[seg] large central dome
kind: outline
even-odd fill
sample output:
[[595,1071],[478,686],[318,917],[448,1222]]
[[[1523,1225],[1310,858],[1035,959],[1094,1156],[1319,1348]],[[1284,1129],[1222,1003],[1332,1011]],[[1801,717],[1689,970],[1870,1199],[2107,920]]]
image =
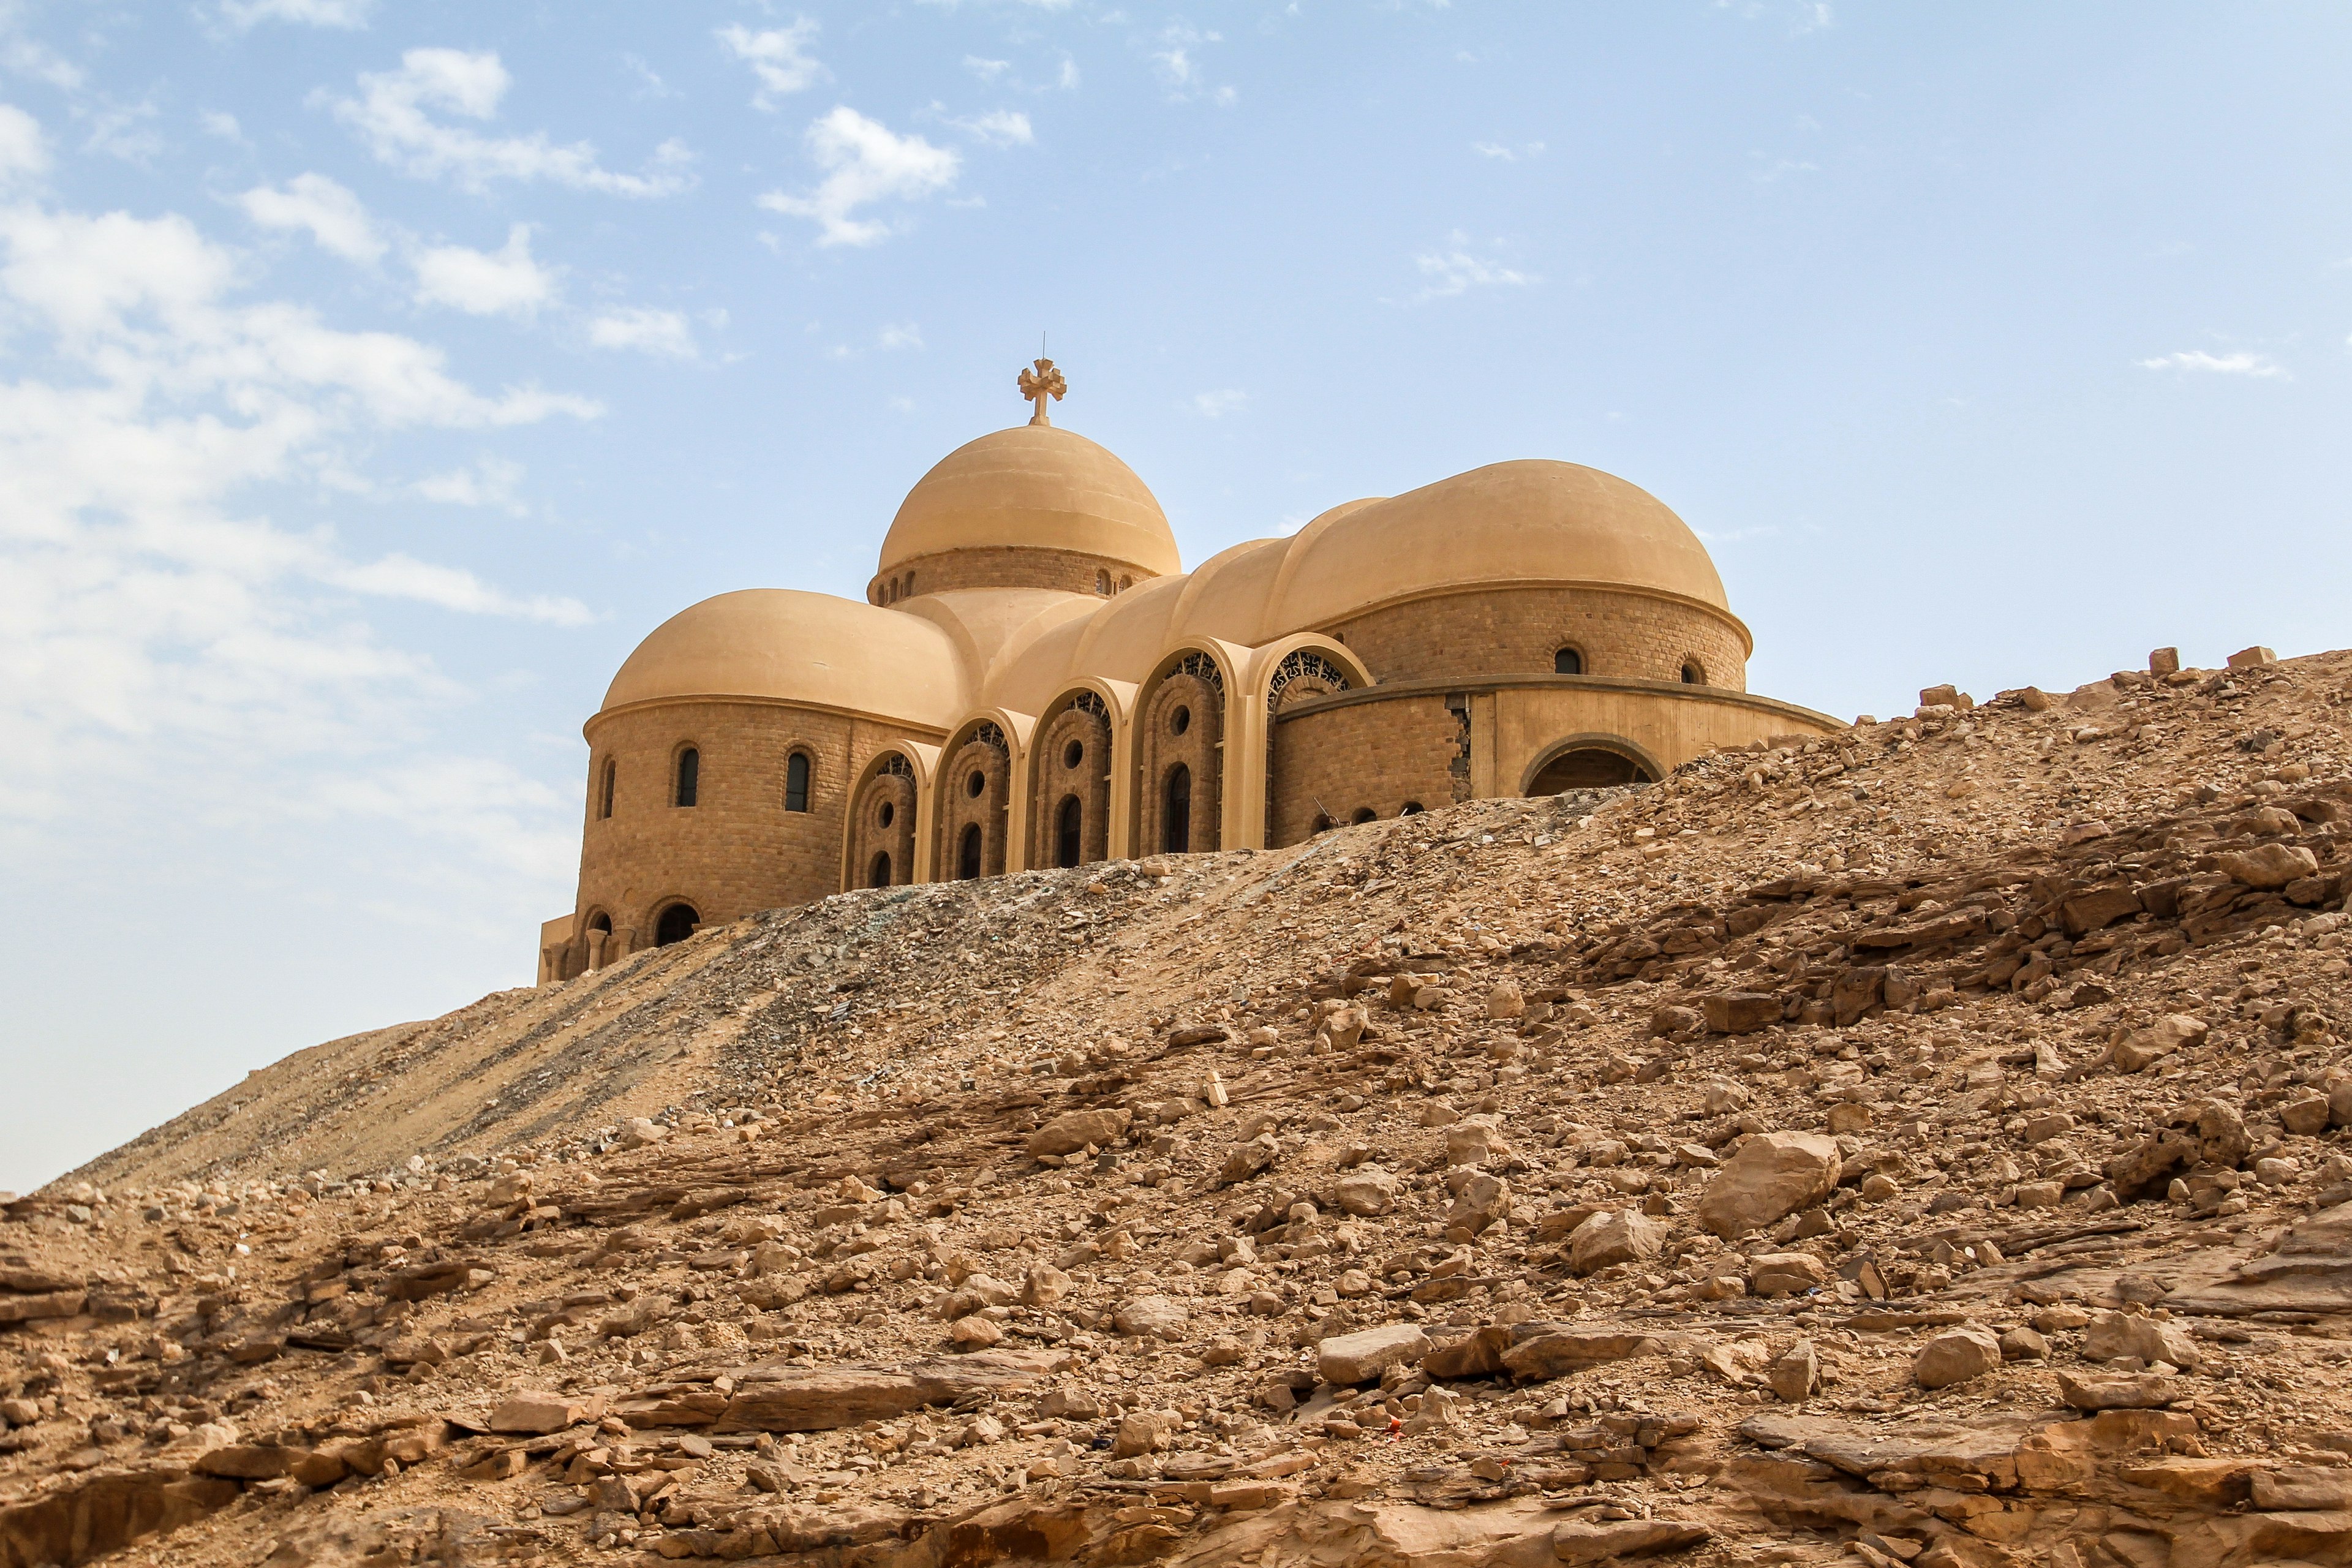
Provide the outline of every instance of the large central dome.
[[1059,585],[1034,582],[1003,552],[1043,552],[1074,569],[1083,562],[1087,576],[1098,569],[1140,577],[1180,571],[1180,555],[1164,514],[1150,489],[1124,462],[1102,447],[1065,428],[1034,424],[996,431],[961,447],[932,468],[907,495],[882,545],[877,581],[914,568],[914,593],[977,585],[1000,575],[982,565],[987,559],[1003,562],[1013,574],[1002,585]]

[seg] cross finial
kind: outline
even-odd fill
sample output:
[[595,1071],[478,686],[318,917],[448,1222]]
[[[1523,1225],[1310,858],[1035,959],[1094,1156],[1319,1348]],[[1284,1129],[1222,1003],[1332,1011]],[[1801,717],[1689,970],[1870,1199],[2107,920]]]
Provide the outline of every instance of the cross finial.
[[1048,399],[1059,400],[1065,396],[1066,390],[1065,378],[1050,359],[1039,358],[1034,363],[1034,369],[1020,372],[1017,384],[1021,395],[1035,404],[1035,411],[1029,423],[1034,426],[1051,426],[1047,412]]

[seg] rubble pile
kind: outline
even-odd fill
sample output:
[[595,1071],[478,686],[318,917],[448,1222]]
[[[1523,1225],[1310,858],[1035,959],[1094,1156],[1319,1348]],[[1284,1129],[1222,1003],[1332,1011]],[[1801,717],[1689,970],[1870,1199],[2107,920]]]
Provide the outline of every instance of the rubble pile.
[[752,918],[566,984],[313,1048],[0,1213],[0,1564],[772,1562],[881,1568],[995,1564],[1787,1563],[2102,1568],[2352,1562],[2352,1001],[2347,1001],[2352,655],[2276,661],[2253,649],[2220,672],[2164,658],[2068,694],[1927,691],[1916,715],[1827,740],[1709,755],[1650,786],[1465,805],[1330,831],[1305,845],[855,893]]

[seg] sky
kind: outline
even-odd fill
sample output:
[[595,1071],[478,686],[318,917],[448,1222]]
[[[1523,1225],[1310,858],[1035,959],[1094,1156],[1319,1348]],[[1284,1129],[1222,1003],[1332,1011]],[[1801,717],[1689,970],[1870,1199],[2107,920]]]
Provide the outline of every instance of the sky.
[[2072,688],[2175,644],[2196,665],[2258,642],[2292,655],[2345,645],[2352,453],[2352,13],[2330,4],[1899,6],[1843,1],[844,0],[840,4],[453,5],[433,0],[0,0],[0,885],[15,915],[0,960],[0,1187],[26,1190],[309,1043],[448,1009],[533,978],[538,922],[571,909],[587,757],[579,728],[638,638],[702,596],[761,584],[860,595],[898,500],[948,450],[1026,416],[1012,384],[1042,342],[1069,378],[1055,419],[1120,453],[1162,500],[1187,560],[1494,460],[1542,456],[1605,468],[1656,493],[1705,537],[1756,643],[1750,689],[1847,716],[1906,710],[1921,686]]

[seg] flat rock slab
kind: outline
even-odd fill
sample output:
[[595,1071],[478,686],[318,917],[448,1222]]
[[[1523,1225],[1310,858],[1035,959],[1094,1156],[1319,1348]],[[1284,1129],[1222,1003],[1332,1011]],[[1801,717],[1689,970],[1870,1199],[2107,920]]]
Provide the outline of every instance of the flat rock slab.
[[[947,1405],[973,1394],[999,1395],[1029,1389],[1044,1377],[1070,1364],[1066,1352],[993,1350],[966,1356],[923,1361],[895,1367],[861,1364],[811,1368],[769,1363],[652,1386],[622,1401],[615,1413],[633,1426],[709,1426],[719,1432],[804,1432],[828,1430],[898,1416],[924,1406]],[[716,1386],[721,1376],[733,1378],[731,1392]]]

